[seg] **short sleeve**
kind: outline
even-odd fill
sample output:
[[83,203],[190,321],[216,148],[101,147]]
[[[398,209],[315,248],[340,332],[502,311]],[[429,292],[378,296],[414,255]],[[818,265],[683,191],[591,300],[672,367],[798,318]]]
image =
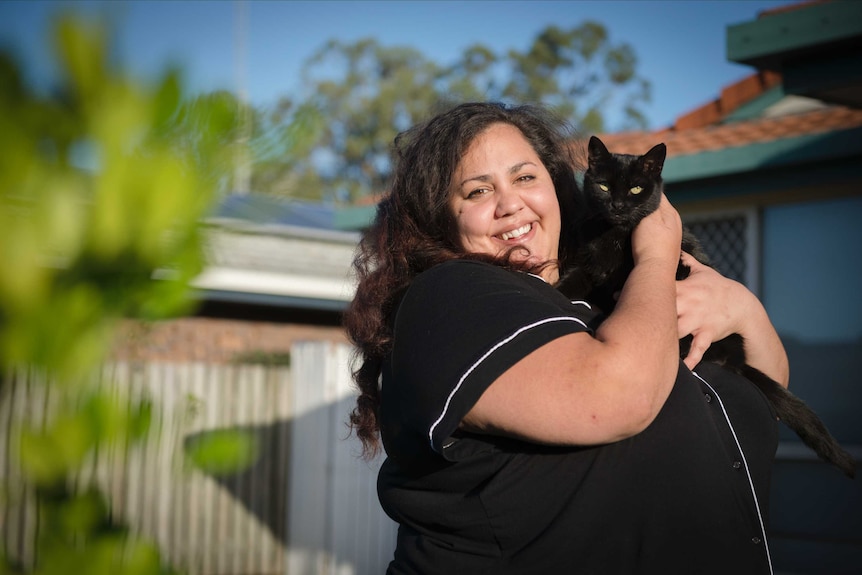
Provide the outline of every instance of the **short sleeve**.
[[448,457],[446,451],[460,422],[491,383],[522,358],[548,342],[568,334],[588,331],[594,316],[585,304],[572,303],[537,276],[507,270],[485,263],[469,261],[453,261],[434,267],[415,280],[400,303],[395,320],[393,349],[383,373],[381,415],[384,444],[389,454],[428,449]]

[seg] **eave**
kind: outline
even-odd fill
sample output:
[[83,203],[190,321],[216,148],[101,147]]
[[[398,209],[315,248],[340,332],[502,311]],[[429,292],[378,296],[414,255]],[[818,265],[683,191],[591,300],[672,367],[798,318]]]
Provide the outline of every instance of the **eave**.
[[862,2],[833,1],[802,4],[781,12],[764,14],[756,20],[727,27],[727,60],[761,69],[779,72],[783,75],[785,92],[849,106],[862,107]]

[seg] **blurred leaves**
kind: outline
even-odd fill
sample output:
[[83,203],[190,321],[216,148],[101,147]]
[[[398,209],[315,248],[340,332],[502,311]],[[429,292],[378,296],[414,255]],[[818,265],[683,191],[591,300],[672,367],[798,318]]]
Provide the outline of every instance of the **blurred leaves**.
[[[120,318],[160,319],[187,312],[194,304],[188,283],[203,269],[200,222],[220,193],[231,185],[233,161],[244,145],[238,137],[246,107],[227,92],[184,99],[179,72],[169,70],[154,84],[141,84],[108,60],[107,29],[99,22],[66,17],[59,19],[53,37],[62,77],[49,95],[38,94],[24,83],[19,67],[9,55],[0,52],[0,261],[0,395],[12,381],[7,375],[23,369],[40,374],[32,390],[50,398],[38,425],[25,426],[16,437],[23,479],[37,496],[40,519],[34,565],[15,566],[15,573],[52,574],[156,575],[168,572],[157,548],[135,536],[110,511],[110,505],[95,487],[75,487],[82,467],[100,448],[127,449],[147,438],[154,407],[146,400],[93,389],[94,374],[103,362]],[[200,455],[201,462],[210,465],[240,464],[257,453],[244,436],[223,437]],[[14,558],[0,559],[0,572],[9,572]]]
[[3,366],[29,364],[49,369],[63,378],[76,376],[93,365],[105,350],[112,323],[118,317],[161,318],[186,311],[192,306],[187,283],[202,270],[198,222],[210,208],[219,185],[227,177],[225,152],[239,122],[239,103],[223,94],[182,102],[177,72],[167,73],[155,87],[141,86],[108,65],[102,27],[64,18],[57,29],[58,53],[67,75],[53,97],[44,98],[28,93],[13,62],[5,55],[0,62],[0,76],[8,80],[0,86],[0,254],[4,262],[0,279],[0,361]]
[[[77,470],[94,448],[112,445],[129,445],[146,437],[152,418],[152,404],[147,401],[128,402],[105,391],[73,389],[66,391],[55,416],[42,428],[29,428],[21,430],[21,466],[26,478],[37,485],[55,485],[63,481],[70,470]],[[119,406],[130,405],[128,409]]]
[[233,474],[250,466],[256,461],[259,455],[259,446],[254,433],[228,429],[205,432],[192,438],[186,442],[185,450],[188,461],[196,468],[210,475],[219,476]]
[[169,567],[164,566],[158,549],[150,543],[131,536],[125,529],[117,527],[111,519],[108,505],[101,493],[92,489],[73,494],[62,489],[41,492],[42,513],[46,520],[39,539],[40,552],[39,563],[32,575],[66,575],[70,574],[103,575],[170,575],[178,573]]

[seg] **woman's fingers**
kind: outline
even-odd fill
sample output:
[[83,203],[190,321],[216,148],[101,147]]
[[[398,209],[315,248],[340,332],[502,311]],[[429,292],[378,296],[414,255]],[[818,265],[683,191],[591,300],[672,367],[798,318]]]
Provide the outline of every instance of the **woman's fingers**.
[[712,343],[710,336],[704,334],[704,332],[699,333],[695,334],[694,333],[688,355],[684,358],[684,362],[691,371],[701,360],[706,351]]

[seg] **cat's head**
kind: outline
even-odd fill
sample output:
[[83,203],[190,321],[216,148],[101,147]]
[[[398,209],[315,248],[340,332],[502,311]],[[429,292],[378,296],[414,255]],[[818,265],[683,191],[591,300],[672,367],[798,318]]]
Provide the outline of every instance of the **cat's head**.
[[644,217],[656,209],[660,203],[662,187],[661,173],[666,156],[666,146],[662,143],[656,145],[643,155],[611,154],[600,139],[592,136],[588,145],[588,168],[584,177],[584,191],[592,209],[617,225],[627,225],[633,227]]

